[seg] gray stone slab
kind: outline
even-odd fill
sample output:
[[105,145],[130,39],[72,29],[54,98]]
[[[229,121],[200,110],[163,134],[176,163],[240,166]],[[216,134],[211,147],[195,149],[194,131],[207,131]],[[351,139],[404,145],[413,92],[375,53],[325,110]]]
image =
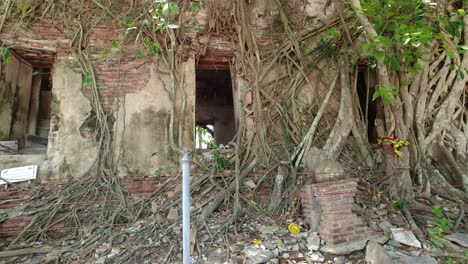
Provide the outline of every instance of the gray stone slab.
[[437,260],[435,258],[428,256],[401,256],[399,260],[400,264],[438,264]]
[[373,264],[392,264],[394,263],[392,259],[387,253],[383,247],[377,243],[372,241],[369,241],[366,248],[366,257],[365,259],[368,263]]
[[421,244],[420,242],[411,231],[403,228],[392,228],[391,231],[395,241],[399,242],[399,243],[418,248],[421,248]]
[[458,244],[466,248],[468,247],[468,234],[464,233],[453,233],[453,234],[445,236],[445,240],[446,239],[453,242]]

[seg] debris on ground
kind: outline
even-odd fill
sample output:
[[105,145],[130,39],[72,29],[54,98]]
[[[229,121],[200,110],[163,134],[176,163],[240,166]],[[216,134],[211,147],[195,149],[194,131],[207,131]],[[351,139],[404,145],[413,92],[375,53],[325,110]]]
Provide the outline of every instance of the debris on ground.
[[[197,196],[201,193],[209,194],[210,189],[202,188],[194,188],[192,238],[192,251],[193,263],[215,263],[251,264],[255,263],[286,264],[334,263],[338,264],[381,263],[435,263],[446,260],[453,256],[455,261],[466,260],[461,257],[467,249],[466,219],[458,228],[458,232],[442,237],[443,249],[424,248],[413,232],[402,211],[389,201],[376,202],[366,198],[370,195],[362,194],[357,197],[353,210],[369,227],[380,235],[358,244],[344,244],[341,252],[329,252],[319,233],[310,231],[309,226],[303,216],[294,211],[286,211],[278,216],[261,215],[253,213],[246,209],[243,215],[233,221],[232,215],[233,211],[229,206],[222,206],[210,217],[203,219],[200,215],[201,209],[207,202]],[[141,218],[137,221],[108,226],[101,224],[85,225],[74,228],[66,226],[43,233],[39,239],[23,239],[16,241],[11,237],[7,240],[0,240],[0,264],[25,263],[180,263],[182,257],[181,244],[182,236],[180,206],[178,202],[180,194],[180,184],[175,180],[161,183],[155,192],[144,196],[133,195],[127,203],[141,205]],[[32,210],[38,206],[27,205],[27,199],[23,197],[17,206],[3,206],[0,212],[0,223],[23,214],[33,215]],[[432,218],[420,212],[413,215],[420,226],[429,225]],[[444,208],[449,208],[455,219],[458,215],[457,206],[446,201],[442,201]],[[37,202],[45,197],[31,190],[27,190]],[[2,205],[7,205],[12,201],[3,199]],[[39,186],[30,186],[31,189],[43,188]],[[29,230],[27,234],[32,234],[35,230]],[[18,189],[17,192],[26,192]]]

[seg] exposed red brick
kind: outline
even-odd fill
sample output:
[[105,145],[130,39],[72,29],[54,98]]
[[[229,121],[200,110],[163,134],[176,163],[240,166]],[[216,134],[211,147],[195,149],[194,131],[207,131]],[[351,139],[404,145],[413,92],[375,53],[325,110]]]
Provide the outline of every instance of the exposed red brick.
[[[354,197],[357,191],[357,179],[345,179],[343,180],[313,184],[310,187],[312,188],[314,197],[320,205],[316,207],[321,209],[321,219],[319,229],[319,233],[326,244],[335,245],[365,238],[368,234],[368,228],[357,216],[352,213],[352,206],[354,202]],[[305,196],[302,200],[302,204],[303,208],[306,213],[312,211],[311,205],[307,197],[307,191],[304,191]]]

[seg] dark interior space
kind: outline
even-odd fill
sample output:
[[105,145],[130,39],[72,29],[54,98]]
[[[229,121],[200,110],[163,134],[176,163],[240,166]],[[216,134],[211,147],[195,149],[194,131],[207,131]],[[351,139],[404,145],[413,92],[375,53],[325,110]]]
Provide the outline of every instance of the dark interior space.
[[377,105],[376,101],[372,101],[372,96],[375,90],[375,87],[370,86],[368,90],[368,84],[372,82],[369,81],[369,71],[366,69],[362,70],[360,69],[358,73],[357,81],[357,85],[356,87],[359,99],[360,106],[361,110],[367,121],[367,133],[369,142],[373,143],[377,141],[377,133],[375,123],[377,112]]
[[50,129],[51,111],[51,103],[52,93],[51,95],[52,85],[50,73],[51,69],[41,69],[40,73],[41,77],[41,84],[39,100],[38,124],[38,126],[36,131],[36,135],[43,137],[47,137]]
[[208,131],[213,134],[214,142],[218,145],[222,144],[225,145],[232,140],[235,134],[234,110],[231,75],[229,70],[218,70],[198,69],[196,72],[196,122],[197,127],[209,128]]
[[51,74],[55,54],[45,51],[15,48],[10,50],[11,54],[11,61],[3,65],[2,70],[5,81],[0,86],[0,94],[8,94],[9,96],[3,97],[1,102],[2,108],[0,112],[0,120],[3,120],[5,125],[0,128],[0,135],[1,145],[8,145],[15,146],[15,148],[4,148],[0,149],[0,154],[41,154],[46,152],[48,143],[48,136],[50,128],[51,104],[51,91],[52,87]]

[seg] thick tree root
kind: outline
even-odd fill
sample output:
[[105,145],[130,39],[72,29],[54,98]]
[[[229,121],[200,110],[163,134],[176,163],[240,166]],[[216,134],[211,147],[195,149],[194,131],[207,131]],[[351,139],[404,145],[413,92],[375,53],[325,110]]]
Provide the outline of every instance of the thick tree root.
[[468,194],[467,194],[460,190],[454,187],[450,184],[447,181],[439,171],[439,170],[435,169],[432,173],[430,173],[428,177],[431,182],[433,189],[432,187],[432,192],[438,195],[447,199],[452,200],[456,202],[460,202],[460,201],[466,204],[468,201]]

